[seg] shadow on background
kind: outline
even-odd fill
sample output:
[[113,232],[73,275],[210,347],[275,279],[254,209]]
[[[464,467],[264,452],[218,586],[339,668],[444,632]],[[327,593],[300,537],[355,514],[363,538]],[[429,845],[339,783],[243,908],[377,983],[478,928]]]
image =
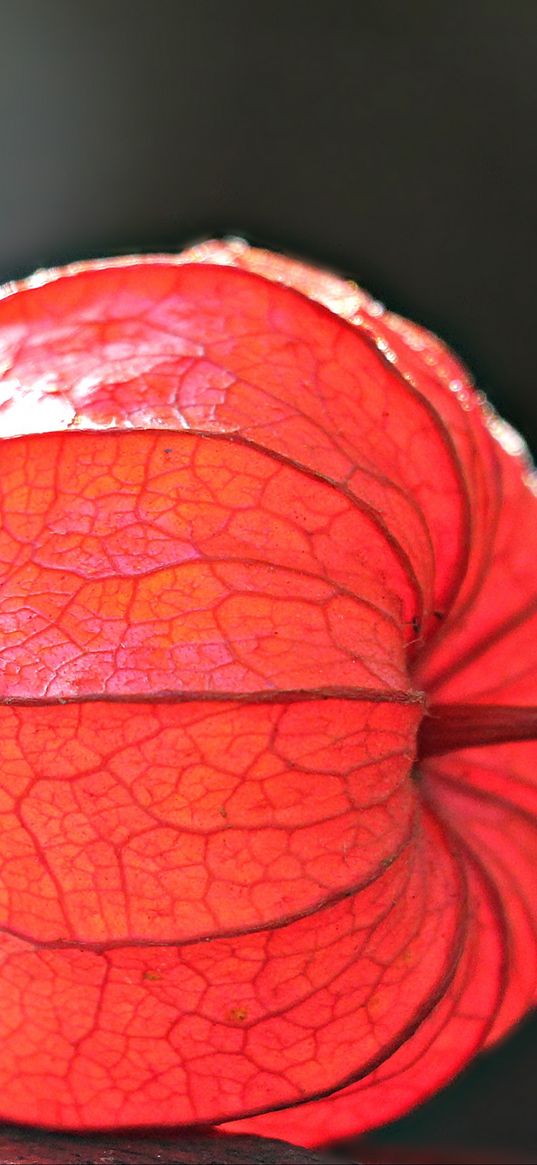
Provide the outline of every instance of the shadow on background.
[[496,1049],[485,1054],[471,1065],[455,1082],[407,1116],[353,1143],[358,1158],[373,1162],[377,1159],[396,1163],[405,1161],[430,1165],[445,1161],[451,1165],[458,1161],[467,1165],[472,1161],[486,1165],[525,1163],[534,1165],[537,1158],[537,1114],[536,1110],[537,1062],[537,1019],[531,1018],[518,1031]]
[[[537,5],[519,0],[481,0],[372,5],[346,0],[331,3],[233,0],[156,0],[76,0],[0,0],[0,276],[7,279],[41,266],[85,256],[141,249],[173,249],[194,237],[214,232],[239,233],[350,272],[388,304],[436,330],[459,351],[495,404],[537,448],[537,395],[535,382],[534,209],[537,184],[535,158]],[[535,1022],[530,1022],[503,1046],[473,1066],[458,1082],[412,1115],[376,1135],[378,1145],[431,1144],[535,1150],[537,1143]]]

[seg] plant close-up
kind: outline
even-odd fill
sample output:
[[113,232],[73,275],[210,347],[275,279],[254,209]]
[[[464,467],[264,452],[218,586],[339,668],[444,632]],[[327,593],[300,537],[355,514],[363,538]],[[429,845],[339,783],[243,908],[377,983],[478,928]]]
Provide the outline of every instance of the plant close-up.
[[537,480],[521,437],[496,415],[456,357],[432,334],[385,309],[353,282],[236,240],[201,242],[184,252],[82,262],[5,286],[0,301],[0,627],[1,772],[0,1113],[4,1120],[75,1130],[207,1125],[314,1146],[391,1121],[444,1086],[478,1053],[494,1044],[532,1008],[537,988],[537,659]]

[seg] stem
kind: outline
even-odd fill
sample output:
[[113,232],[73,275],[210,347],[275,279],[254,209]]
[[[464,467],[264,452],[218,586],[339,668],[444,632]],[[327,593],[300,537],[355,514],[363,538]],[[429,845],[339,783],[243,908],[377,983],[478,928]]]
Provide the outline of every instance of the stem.
[[445,705],[432,705],[421,722],[418,738],[418,759],[461,749],[499,743],[537,739],[537,707],[471,704]]

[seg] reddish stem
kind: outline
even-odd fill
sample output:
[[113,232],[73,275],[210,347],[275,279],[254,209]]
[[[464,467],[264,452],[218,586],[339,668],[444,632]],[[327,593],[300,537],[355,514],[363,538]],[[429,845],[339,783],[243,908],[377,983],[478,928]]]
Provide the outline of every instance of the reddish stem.
[[537,707],[503,706],[471,704],[445,705],[438,704],[430,707],[421,724],[418,739],[418,758],[422,758],[464,748],[507,742],[537,739]]

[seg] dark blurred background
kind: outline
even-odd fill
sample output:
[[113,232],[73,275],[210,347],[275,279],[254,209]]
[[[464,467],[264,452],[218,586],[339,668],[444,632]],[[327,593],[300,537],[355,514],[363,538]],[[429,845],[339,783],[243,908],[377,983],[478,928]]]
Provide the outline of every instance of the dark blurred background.
[[[537,450],[534,300],[535,257],[537,5],[534,0],[450,0],[387,0],[383,3],[343,0],[90,0],[0,0],[0,278],[7,279],[38,267],[81,257],[146,249],[174,249],[194,238],[213,233],[236,233],[352,273],[381,300],[439,332],[460,352],[491,399]],[[531,1022],[429,1104],[371,1138],[369,1144],[488,1151],[537,1154],[537,1023]]]

